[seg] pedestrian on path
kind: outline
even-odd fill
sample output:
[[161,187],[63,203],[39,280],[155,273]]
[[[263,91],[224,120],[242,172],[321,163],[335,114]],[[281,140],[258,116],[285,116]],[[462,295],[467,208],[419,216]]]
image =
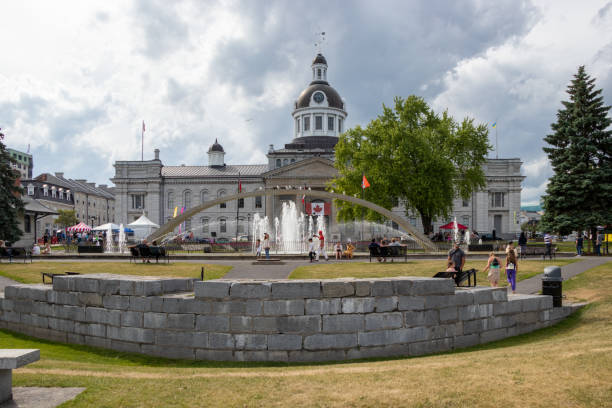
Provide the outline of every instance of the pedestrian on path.
[[507,279],[510,286],[511,286],[512,292],[514,294],[516,290],[516,277],[518,270],[518,263],[516,257],[515,251],[510,251],[507,255],[505,264]]
[[500,272],[501,262],[494,252],[491,252],[488,261],[487,265],[483,271],[484,272],[489,271],[487,277],[492,287],[497,287],[499,282],[500,276]]
[[577,255],[578,257],[582,256],[583,244],[584,240],[582,234],[580,233],[579,232],[576,238],[576,249]]
[[520,248],[520,253],[522,257],[524,257],[526,253],[527,238],[525,234],[525,232],[521,232],[520,236],[518,240],[518,244]]
[[266,259],[270,259],[269,253],[270,251],[270,242],[269,235],[268,233],[264,233],[263,247],[265,252]]
[[545,253],[543,258],[546,259],[546,255],[547,257],[547,254],[552,261],[552,238],[548,232],[546,232],[544,236],[545,249]]
[[596,253],[597,256],[602,256],[601,252],[601,248],[603,241],[603,235],[600,230],[599,232],[598,230],[595,243]]
[[320,229],[318,238],[319,240],[319,250],[317,254],[317,261],[318,261],[321,254],[323,254],[327,262],[329,260],[325,248],[325,239],[323,234],[321,230]]

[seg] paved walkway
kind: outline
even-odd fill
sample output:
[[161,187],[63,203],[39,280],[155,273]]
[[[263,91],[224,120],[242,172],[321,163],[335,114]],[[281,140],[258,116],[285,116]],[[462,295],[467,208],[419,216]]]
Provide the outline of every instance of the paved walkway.
[[[577,262],[566,265],[561,267],[562,275],[563,279],[566,280],[583,272],[612,260],[610,257],[582,257],[582,260]],[[539,293],[542,289],[542,281],[543,273],[517,283],[516,292],[524,294],[532,294]]]

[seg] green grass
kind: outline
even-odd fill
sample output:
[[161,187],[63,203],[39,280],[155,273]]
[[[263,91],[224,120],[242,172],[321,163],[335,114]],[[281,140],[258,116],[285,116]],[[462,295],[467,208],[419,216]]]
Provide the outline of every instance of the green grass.
[[[298,267],[290,275],[290,279],[326,279],[351,277],[356,278],[379,278],[399,276],[420,276],[431,277],[437,272],[444,271],[446,267],[445,260],[416,260],[407,262],[381,263],[376,262],[334,263],[327,263]],[[551,265],[563,266],[577,261],[577,259],[558,259],[553,261],[533,260],[520,261],[517,280],[524,280],[543,272],[544,267]],[[482,272],[487,262],[483,260],[471,260],[467,259],[464,269],[477,269],[477,282],[482,285],[487,285],[487,274]],[[507,285],[502,272],[500,278],[500,286]]]
[[612,374],[612,329],[609,318],[612,313],[612,262],[584,273],[564,283],[565,293],[571,298],[589,293],[596,301],[556,326],[528,334],[473,348],[424,357],[368,360],[339,363],[301,364],[261,364],[176,361],[38,340],[6,331],[0,331],[0,348],[40,348],[42,360],[13,371],[14,386],[71,387],[86,387],[85,391],[62,407],[135,407],[168,406],[179,407],[212,406],[226,407],[239,406],[342,406],[365,407],[377,406],[438,407],[612,407],[612,387],[609,380]]
[[36,262],[31,264],[16,263],[8,264],[0,264],[0,275],[22,283],[38,283],[42,282],[41,272],[54,273],[62,273],[68,271],[85,274],[90,273],[104,273],[145,276],[192,277],[200,277],[201,267],[205,267],[206,279],[214,279],[221,278],[230,270],[231,266],[209,264],[183,263],[153,263],[105,262]]

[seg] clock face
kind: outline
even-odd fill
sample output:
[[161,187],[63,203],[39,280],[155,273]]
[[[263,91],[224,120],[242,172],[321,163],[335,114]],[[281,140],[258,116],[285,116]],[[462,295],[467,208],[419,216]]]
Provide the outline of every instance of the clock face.
[[322,92],[316,92],[313,96],[313,98],[316,103],[319,103],[323,102],[324,98],[324,96]]

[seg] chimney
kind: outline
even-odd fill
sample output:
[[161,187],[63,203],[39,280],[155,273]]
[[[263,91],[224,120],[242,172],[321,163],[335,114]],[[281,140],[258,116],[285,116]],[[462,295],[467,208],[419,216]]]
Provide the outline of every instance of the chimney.
[[58,178],[63,179],[64,177],[64,173],[62,172],[55,172],[55,176]]
[[107,187],[107,185],[105,184],[101,184],[100,183],[99,188],[106,189]]
[[160,150],[158,149],[154,149],[154,158],[155,156],[154,160],[160,160],[159,157]]
[[95,182],[87,182],[86,184],[91,187],[94,187],[95,189],[95,184],[96,186]]

